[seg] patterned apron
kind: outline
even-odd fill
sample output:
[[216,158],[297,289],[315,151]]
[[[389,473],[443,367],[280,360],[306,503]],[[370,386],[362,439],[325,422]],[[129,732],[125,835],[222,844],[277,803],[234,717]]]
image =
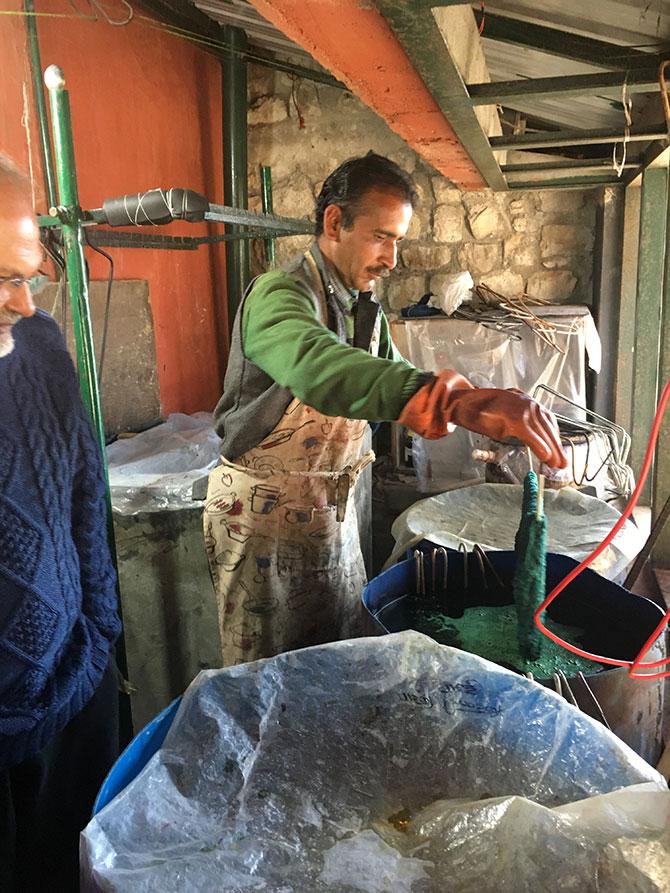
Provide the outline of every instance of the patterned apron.
[[[373,451],[363,451],[368,422],[324,415],[294,398],[272,432],[260,444],[231,462],[222,457],[222,464],[211,471],[204,517],[205,544],[217,598],[223,667],[270,656],[289,650],[362,634],[361,594],[366,578],[359,538],[354,492],[359,475],[375,458]],[[329,316],[327,291],[310,250],[303,255],[311,274],[321,324],[327,327]],[[366,349],[375,356],[379,354],[380,322],[377,315]]]
[[294,398],[272,433],[233,463],[226,460],[211,472],[204,518],[206,548],[217,599],[224,666],[272,656],[280,652],[361,634],[361,594],[366,578],[360,546],[353,490],[362,470],[375,459],[372,451],[359,455],[368,422],[324,415]]

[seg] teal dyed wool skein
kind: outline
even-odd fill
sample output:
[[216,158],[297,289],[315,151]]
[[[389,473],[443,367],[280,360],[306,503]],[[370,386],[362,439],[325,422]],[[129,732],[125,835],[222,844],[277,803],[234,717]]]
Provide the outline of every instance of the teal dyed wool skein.
[[538,518],[538,498],[539,484],[537,474],[531,470],[526,476],[523,487],[522,517],[515,539],[516,565],[513,584],[513,589],[518,621],[518,639],[520,652],[527,660],[537,660],[541,654],[543,638],[534,621],[535,612],[545,597],[547,534],[546,516],[542,510]]

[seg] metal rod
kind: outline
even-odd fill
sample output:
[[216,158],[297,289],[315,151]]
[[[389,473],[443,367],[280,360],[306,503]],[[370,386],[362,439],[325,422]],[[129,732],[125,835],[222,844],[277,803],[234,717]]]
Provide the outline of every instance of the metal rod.
[[[667,523],[670,518],[670,495],[653,523],[650,533],[642,549],[636,558],[622,585],[626,589],[631,590],[637,581],[646,563],[653,553],[657,558],[654,547],[666,528]],[[661,564],[667,564],[663,560]]]
[[298,220],[274,215],[265,217],[261,214],[257,214],[242,208],[235,208],[225,205],[218,205],[210,203],[210,210],[205,213],[205,221],[232,223],[238,226],[252,226],[270,233],[300,234],[313,232],[314,226],[309,220]]
[[[514,163],[501,166],[501,170],[507,175],[517,173],[521,174],[573,172],[577,175],[590,172],[608,174],[613,174],[612,157],[597,160],[589,159],[565,159],[550,162],[532,163]],[[624,170],[638,167],[638,161],[626,161],[623,165]],[[514,182],[514,178],[507,177],[509,182]]]
[[[58,195],[59,215],[63,237],[63,243],[69,286],[80,388],[83,401],[91,417],[95,434],[99,444],[104,475],[108,541],[114,567],[118,570],[103,422],[96,369],[88,290],[88,279],[85,260],[81,210],[79,203],[69,99],[62,70],[57,66],[52,64],[45,71],[44,80],[49,93]],[[120,724],[122,743],[133,735],[129,699],[120,699]],[[123,634],[116,645],[116,660],[124,681],[127,675],[127,664]],[[119,597],[118,609],[121,616],[121,602]]]
[[36,19],[33,0],[24,0],[25,22],[28,40],[31,74],[34,98],[36,104],[41,156],[46,196],[49,209],[56,204],[56,189],[54,173],[54,166],[49,133],[47,109],[42,78],[42,69]]
[[653,91],[658,90],[658,68],[649,68],[636,71],[626,71],[608,72],[593,74],[538,78],[468,84],[467,88],[474,106],[497,104],[507,105],[511,102],[533,99],[543,96],[569,97],[583,95],[594,95],[612,97],[620,97],[622,88],[625,82],[629,93]]
[[96,374],[92,330],[88,294],[88,289],[81,223],[82,218],[78,195],[68,93],[65,89],[65,81],[61,69],[53,65],[48,67],[44,77],[50,98],[58,188],[58,211],[63,237],[71,300],[77,361],[82,399],[90,414],[102,451],[105,443]]
[[[273,214],[272,180],[271,167],[262,165],[260,167],[262,209],[264,214]],[[264,239],[264,248],[266,264],[269,269],[275,266],[275,243],[272,237]]]
[[508,185],[510,189],[551,189],[561,187],[580,188],[584,188],[609,185],[612,186],[623,185],[622,181],[617,178],[615,174],[600,174],[602,175],[557,177],[553,179],[510,180]]
[[[603,129],[568,131],[552,131],[520,134],[516,136],[491,137],[489,141],[492,149],[499,150],[505,150],[585,145],[623,142],[623,127],[616,129]],[[667,139],[667,131],[663,126],[632,128],[629,137],[629,141],[648,141],[656,139]]]
[[[247,41],[245,32],[239,29],[225,26],[223,30],[225,40],[229,48],[225,53],[222,63],[223,129],[224,153],[224,200],[227,205],[246,210],[248,203],[247,170],[247,77],[246,62],[240,58],[237,51],[246,51]],[[249,257],[248,244],[244,241],[237,241],[226,244],[226,262],[228,317],[228,326],[231,333],[237,310],[242,300],[249,278]],[[236,233],[237,226],[233,224],[226,227],[226,233]]]
[[415,575],[415,594],[420,597],[422,597],[426,594],[425,581],[423,552],[418,549],[414,551]]

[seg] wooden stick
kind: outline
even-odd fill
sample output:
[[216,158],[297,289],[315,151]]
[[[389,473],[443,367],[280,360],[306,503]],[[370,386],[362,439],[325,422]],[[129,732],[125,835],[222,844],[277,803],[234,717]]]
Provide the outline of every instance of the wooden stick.
[[544,498],[545,476],[541,474],[538,477],[538,491],[536,511],[536,516],[537,520],[541,520],[544,514]]

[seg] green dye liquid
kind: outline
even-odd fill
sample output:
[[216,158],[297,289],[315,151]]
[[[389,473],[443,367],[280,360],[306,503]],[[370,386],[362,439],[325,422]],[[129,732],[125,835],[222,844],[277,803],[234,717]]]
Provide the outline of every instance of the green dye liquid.
[[[536,660],[529,660],[523,657],[519,651],[517,633],[517,613],[514,605],[499,607],[475,607],[466,609],[462,618],[451,618],[438,611],[424,609],[416,611],[413,628],[430,636],[440,643],[456,647],[522,673],[532,673],[536,678],[544,679],[561,670],[568,677],[574,676],[580,671],[586,675],[601,671],[604,666],[573,654],[547,638],[543,636],[541,656]],[[577,645],[584,630],[561,624],[545,618],[546,627],[566,641]]]

